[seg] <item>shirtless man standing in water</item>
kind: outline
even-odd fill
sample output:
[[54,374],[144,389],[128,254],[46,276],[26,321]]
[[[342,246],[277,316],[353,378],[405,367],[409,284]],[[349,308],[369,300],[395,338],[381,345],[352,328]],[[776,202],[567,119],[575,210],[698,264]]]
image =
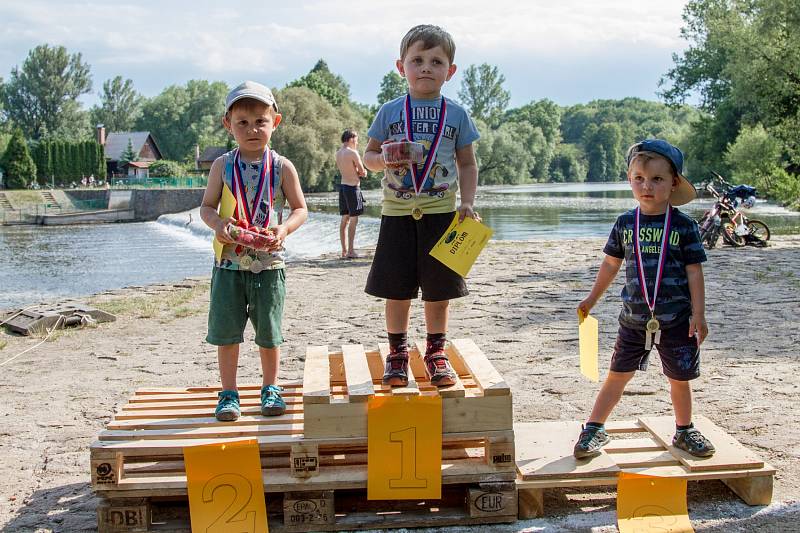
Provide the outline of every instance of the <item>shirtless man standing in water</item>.
[[360,179],[366,175],[366,170],[357,150],[358,136],[354,130],[346,129],[341,136],[342,146],[336,153],[336,163],[342,178],[339,196],[339,209],[342,216],[339,233],[342,250],[341,258],[358,258],[353,245],[359,216],[364,212],[364,200],[360,188]]

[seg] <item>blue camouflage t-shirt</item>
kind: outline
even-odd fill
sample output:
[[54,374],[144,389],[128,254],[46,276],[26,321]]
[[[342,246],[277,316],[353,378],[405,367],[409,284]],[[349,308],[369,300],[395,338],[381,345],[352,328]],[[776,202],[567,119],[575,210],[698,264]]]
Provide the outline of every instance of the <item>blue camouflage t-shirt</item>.
[[[706,255],[701,243],[697,222],[673,207],[667,255],[665,259],[663,275],[655,306],[655,315],[663,329],[678,325],[691,315],[691,301],[685,265],[706,262]],[[645,329],[645,324],[650,318],[650,312],[641,290],[637,269],[633,238],[636,211],[635,209],[618,216],[603,251],[608,255],[625,260],[626,270],[626,281],[621,293],[623,308],[619,316],[619,322],[623,326],[635,329]],[[648,294],[652,299],[655,282],[664,227],[664,214],[656,215],[640,214],[639,238]]]
[[[458,181],[455,154],[457,150],[476,141],[480,137],[477,128],[463,107],[446,97],[446,118],[443,135],[434,161],[418,197],[413,188],[411,171],[406,169],[395,171],[388,169],[384,170],[382,215],[391,216],[410,215],[413,208],[418,207],[426,214],[455,212]],[[404,115],[405,95],[382,105],[368,131],[368,136],[382,143],[387,140],[397,141],[406,139]],[[436,135],[440,117],[441,97],[431,100],[410,98],[414,140],[423,144],[426,158]]]

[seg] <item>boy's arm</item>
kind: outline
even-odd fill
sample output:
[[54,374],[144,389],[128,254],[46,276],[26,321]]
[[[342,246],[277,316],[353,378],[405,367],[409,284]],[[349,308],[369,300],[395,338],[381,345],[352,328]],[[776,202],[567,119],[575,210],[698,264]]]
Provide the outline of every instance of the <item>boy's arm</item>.
[[456,150],[456,162],[461,200],[460,206],[458,207],[459,219],[460,223],[467,216],[480,221],[480,219],[474,211],[474,202],[478,180],[478,167],[474,152],[473,144],[471,143]]
[[365,150],[364,163],[367,169],[374,171],[381,171],[386,168],[381,151],[381,142],[371,137],[370,136],[367,146]]
[[596,303],[608,288],[616,276],[624,260],[607,254],[600,266],[595,282],[588,297],[581,302],[578,307],[578,313],[583,317],[587,316]]
[[704,278],[701,263],[686,265],[686,272],[692,307],[692,314],[689,326],[689,337],[697,335],[698,346],[704,341],[708,334],[708,327],[705,316],[705,297]]
[[360,156],[357,151],[353,151],[353,162],[356,172],[359,177],[365,177],[367,173]]
[[231,218],[224,220],[218,215],[217,211],[222,194],[223,188],[222,172],[225,164],[223,157],[219,157],[213,163],[209,173],[208,182],[201,204],[200,211],[200,216],[204,223],[213,230],[218,241],[225,243],[233,243],[226,229],[228,223],[235,223],[235,219]]
[[280,247],[287,236],[293,232],[303,224],[308,219],[308,212],[297,171],[293,164],[288,159],[284,159],[281,172],[281,185],[284,195],[288,202],[291,210],[290,214],[284,223],[279,225],[274,228],[274,232],[277,239],[276,248]]

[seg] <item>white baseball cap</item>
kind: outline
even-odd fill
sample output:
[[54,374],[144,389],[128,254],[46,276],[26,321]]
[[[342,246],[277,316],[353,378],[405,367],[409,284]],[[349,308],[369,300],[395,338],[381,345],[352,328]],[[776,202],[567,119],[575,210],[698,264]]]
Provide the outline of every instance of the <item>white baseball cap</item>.
[[229,92],[226,99],[226,103],[225,112],[227,113],[236,101],[246,98],[254,99],[263,103],[269,106],[274,106],[275,110],[278,110],[277,103],[273,94],[269,88],[259,83],[252,81],[246,81],[241,84]]

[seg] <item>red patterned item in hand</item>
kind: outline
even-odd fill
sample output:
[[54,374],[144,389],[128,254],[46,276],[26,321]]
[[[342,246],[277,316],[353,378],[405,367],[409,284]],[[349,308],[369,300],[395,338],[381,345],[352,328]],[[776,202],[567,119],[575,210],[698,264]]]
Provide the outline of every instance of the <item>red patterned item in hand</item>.
[[243,224],[248,224],[244,221],[239,220],[236,225],[230,223],[227,228],[229,234],[235,243],[256,250],[268,250],[275,246],[276,240],[273,232],[266,228],[254,226],[244,227]]
[[424,162],[424,146],[420,143],[403,140],[399,141],[386,143],[381,146],[384,162],[388,164],[407,163],[411,163],[418,164]]

